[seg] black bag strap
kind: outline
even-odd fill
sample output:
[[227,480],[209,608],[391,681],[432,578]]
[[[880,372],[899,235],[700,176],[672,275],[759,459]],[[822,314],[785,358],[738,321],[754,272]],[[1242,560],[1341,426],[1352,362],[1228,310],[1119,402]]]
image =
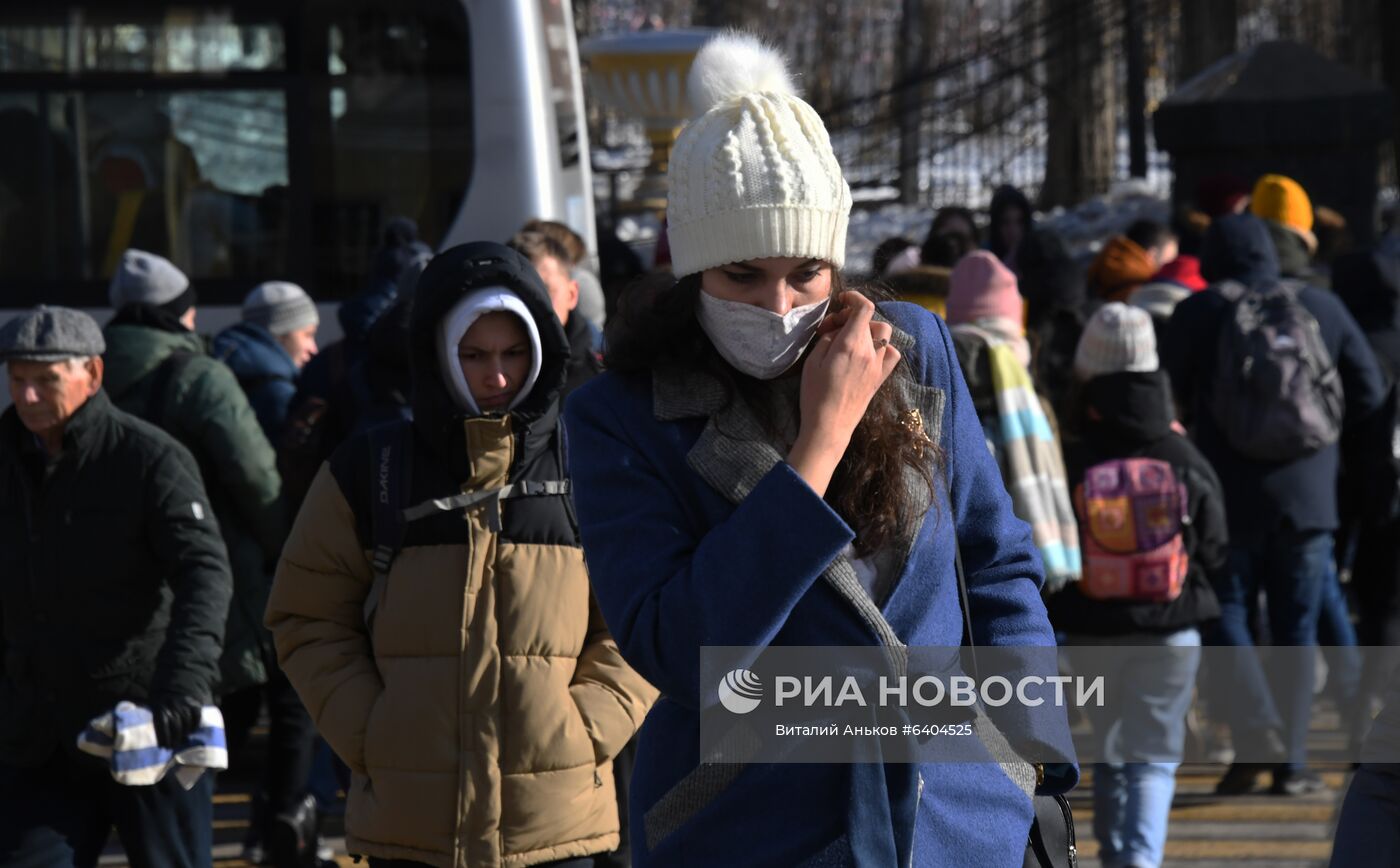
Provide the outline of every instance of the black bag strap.
[[147,421],[163,429],[167,428],[165,421],[171,403],[169,392],[176,375],[182,371],[198,354],[183,350],[177,350],[166,357],[149,376],[153,380],[147,395],[143,418]]
[[384,595],[391,566],[402,545],[406,527],[403,504],[405,487],[410,484],[411,463],[410,424],[392,423],[370,429],[371,531],[372,563],[374,577],[370,592],[364,603],[364,619],[367,629],[372,629],[375,612]]

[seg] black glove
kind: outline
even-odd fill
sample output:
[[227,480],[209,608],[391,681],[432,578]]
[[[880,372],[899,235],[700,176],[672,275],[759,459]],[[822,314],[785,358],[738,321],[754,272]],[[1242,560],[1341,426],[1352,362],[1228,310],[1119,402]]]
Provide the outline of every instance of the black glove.
[[176,750],[183,746],[193,732],[199,727],[202,713],[202,703],[190,697],[180,696],[168,696],[154,699],[151,706],[154,727],[159,745],[167,749]]

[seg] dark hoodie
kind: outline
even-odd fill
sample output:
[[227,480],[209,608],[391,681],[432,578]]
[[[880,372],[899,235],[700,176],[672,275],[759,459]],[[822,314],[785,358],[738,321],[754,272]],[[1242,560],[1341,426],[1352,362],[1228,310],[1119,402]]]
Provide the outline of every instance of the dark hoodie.
[[1119,635],[1137,632],[1169,632],[1195,626],[1219,616],[1219,607],[1209,579],[1225,566],[1228,541],[1223,493],[1215,472],[1193,445],[1170,428],[1173,417],[1167,378],[1161,371],[1146,373],[1120,373],[1098,377],[1086,383],[1083,393],[1084,417],[1079,420],[1082,440],[1067,456],[1068,477],[1073,488],[1081,484],[1088,468],[1112,459],[1149,458],[1168,462],[1187,490],[1189,522],[1182,533],[1189,560],[1187,580],[1180,596],[1168,603],[1101,601],[1085,597],[1073,582],[1048,601],[1052,621],[1058,630],[1090,635]]
[[[1282,463],[1259,462],[1238,454],[1227,444],[1210,411],[1219,337],[1225,318],[1233,308],[1217,285],[1230,279],[1254,290],[1271,284],[1280,277],[1274,246],[1264,222],[1250,214],[1242,214],[1215,219],[1207,233],[1202,250],[1202,274],[1213,286],[1184,300],[1173,312],[1160,353],[1164,368],[1169,372],[1182,415],[1190,421],[1197,444],[1217,470],[1225,490],[1232,543],[1246,545],[1263,542],[1269,534],[1287,531],[1332,531],[1338,527],[1337,482],[1341,450],[1335,443],[1294,461]],[[1366,418],[1382,404],[1385,388],[1379,367],[1359,327],[1334,294],[1312,287],[1303,287],[1297,298],[1317,321],[1323,342],[1341,375],[1346,402],[1344,426]]]

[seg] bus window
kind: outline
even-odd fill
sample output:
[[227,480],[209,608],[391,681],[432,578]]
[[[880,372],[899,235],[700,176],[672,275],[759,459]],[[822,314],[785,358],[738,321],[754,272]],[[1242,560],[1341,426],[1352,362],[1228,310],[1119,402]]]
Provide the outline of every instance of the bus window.
[[0,278],[105,279],[110,276],[122,250],[134,246],[167,255],[194,278],[225,277],[285,272],[286,254],[284,247],[288,174],[285,96],[277,90],[55,91],[0,97],[0,125],[16,133],[0,138]]
[[421,237],[430,244],[440,243],[457,214],[470,181],[473,159],[471,57],[465,9],[459,1],[339,3],[326,9],[329,20],[326,67],[329,90],[321,104],[327,106],[329,130],[325,141],[316,146],[318,271],[335,273],[348,282],[363,274],[386,220],[404,215],[418,222]]
[[63,19],[38,23],[0,23],[0,72],[89,72],[220,73],[238,70],[268,71],[285,69],[285,47],[282,28],[272,23],[234,22],[228,9],[172,10],[162,15],[149,12],[115,18],[96,7],[77,9]]

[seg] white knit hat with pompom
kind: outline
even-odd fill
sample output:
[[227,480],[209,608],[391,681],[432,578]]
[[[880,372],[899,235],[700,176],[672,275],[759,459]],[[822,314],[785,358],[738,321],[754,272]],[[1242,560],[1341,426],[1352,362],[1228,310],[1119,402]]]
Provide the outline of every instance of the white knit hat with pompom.
[[851,196],[821,118],[796,93],[781,55],[752,35],[729,32],[710,40],[697,55],[688,77],[688,97],[698,116],[683,129],[670,156],[667,225],[674,275],[681,277],[725,264],[767,257],[808,257],[824,260],[839,269],[844,263]]

